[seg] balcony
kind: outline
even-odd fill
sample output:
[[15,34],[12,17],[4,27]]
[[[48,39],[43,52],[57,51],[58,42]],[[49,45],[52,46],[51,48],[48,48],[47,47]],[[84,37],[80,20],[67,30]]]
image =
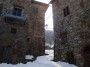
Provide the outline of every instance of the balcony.
[[25,15],[21,14],[22,15],[18,14],[18,15],[14,13],[16,12],[11,11],[7,13],[5,13],[4,18],[8,20],[17,21],[26,22],[27,21],[27,17]]

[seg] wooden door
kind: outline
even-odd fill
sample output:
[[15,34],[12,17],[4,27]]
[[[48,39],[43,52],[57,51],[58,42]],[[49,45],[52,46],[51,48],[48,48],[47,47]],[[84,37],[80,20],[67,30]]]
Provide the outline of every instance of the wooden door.
[[7,63],[10,63],[12,58],[12,48],[10,47],[5,47],[4,50],[3,57],[3,61]]

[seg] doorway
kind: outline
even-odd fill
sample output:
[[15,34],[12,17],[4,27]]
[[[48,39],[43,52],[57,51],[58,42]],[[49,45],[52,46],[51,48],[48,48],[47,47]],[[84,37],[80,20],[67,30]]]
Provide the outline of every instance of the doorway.
[[3,56],[3,61],[6,63],[10,63],[12,60],[12,50],[11,46],[7,46],[9,47],[4,47]]
[[90,46],[86,46],[88,47],[85,47],[84,53],[85,63],[85,67],[90,67]]
[[66,58],[67,62],[69,62],[71,64],[75,64],[74,56],[73,52],[67,52],[67,57]]

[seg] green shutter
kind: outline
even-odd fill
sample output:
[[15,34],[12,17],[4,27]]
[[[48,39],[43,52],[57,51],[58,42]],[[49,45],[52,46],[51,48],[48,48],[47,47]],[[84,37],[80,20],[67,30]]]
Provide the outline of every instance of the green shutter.
[[33,8],[33,11],[36,15],[38,12],[38,8]]

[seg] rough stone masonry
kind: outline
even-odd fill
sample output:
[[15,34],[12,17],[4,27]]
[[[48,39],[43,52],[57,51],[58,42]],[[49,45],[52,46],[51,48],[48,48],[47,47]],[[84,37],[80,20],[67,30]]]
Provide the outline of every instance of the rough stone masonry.
[[54,48],[55,52],[54,52],[55,54],[55,60],[57,61],[59,60],[71,63],[71,64],[75,64],[79,66],[80,67],[90,67],[90,0],[52,0],[51,2],[53,7],[53,11],[54,25],[55,41],[55,50]]
[[37,2],[33,0],[0,0],[0,62],[15,63],[24,62],[25,60],[25,55],[27,54],[31,54],[35,56],[36,57],[40,55],[43,55],[45,51],[45,40],[44,33],[45,35],[44,30],[44,18],[45,12],[48,6],[48,5],[43,3]]

